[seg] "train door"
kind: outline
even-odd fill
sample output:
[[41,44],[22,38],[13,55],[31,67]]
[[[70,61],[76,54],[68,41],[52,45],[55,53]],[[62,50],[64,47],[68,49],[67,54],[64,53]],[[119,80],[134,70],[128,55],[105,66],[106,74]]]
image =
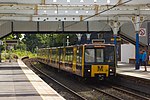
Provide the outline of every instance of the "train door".
[[73,72],[76,72],[76,68],[77,58],[77,47],[74,47],[73,50],[73,61],[72,68]]

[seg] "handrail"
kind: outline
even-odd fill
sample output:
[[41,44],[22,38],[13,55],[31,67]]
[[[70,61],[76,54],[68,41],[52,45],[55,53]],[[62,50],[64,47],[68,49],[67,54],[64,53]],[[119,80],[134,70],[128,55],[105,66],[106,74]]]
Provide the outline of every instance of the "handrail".
[[[119,32],[118,35],[123,39],[135,45],[136,45],[136,39],[122,32]],[[147,46],[147,45],[139,41],[139,46],[143,47]]]

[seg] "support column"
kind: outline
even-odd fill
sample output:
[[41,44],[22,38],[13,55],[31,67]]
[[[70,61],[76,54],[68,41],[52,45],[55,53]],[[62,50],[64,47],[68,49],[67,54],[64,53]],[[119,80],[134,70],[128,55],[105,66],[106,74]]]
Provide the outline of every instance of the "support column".
[[112,29],[113,29],[114,42],[115,47],[116,51],[116,65],[118,60],[117,61],[118,58],[118,54],[119,56],[117,46],[117,35],[119,30],[120,24],[120,22],[116,21],[114,21]]
[[136,34],[136,44],[135,51],[136,49],[135,56],[136,60],[135,67],[136,70],[139,70],[139,37],[140,23],[140,16],[135,16],[135,20],[133,20]]
[[89,45],[90,41],[90,38],[91,34],[86,34],[87,38],[87,42]]
[[120,25],[121,27],[121,22],[118,21],[118,17],[115,17],[114,20],[109,23],[109,24],[113,31],[114,41],[115,47],[117,44],[117,36],[119,29]]
[[78,44],[82,43],[81,42],[81,40],[82,34],[76,34],[78,38]]
[[117,45],[117,35],[119,30],[119,26],[118,22],[114,22],[113,32],[114,36],[114,43],[116,47]]
[[1,39],[0,42],[0,64],[2,59],[1,58],[1,52],[2,54],[1,49],[1,45],[3,45],[3,41]]
[[0,47],[0,64],[2,59],[1,58],[1,52],[2,54],[1,49],[1,44]]
[[69,46],[69,42],[70,44],[69,39],[69,34],[67,37],[67,43],[66,41],[67,45],[68,46]]

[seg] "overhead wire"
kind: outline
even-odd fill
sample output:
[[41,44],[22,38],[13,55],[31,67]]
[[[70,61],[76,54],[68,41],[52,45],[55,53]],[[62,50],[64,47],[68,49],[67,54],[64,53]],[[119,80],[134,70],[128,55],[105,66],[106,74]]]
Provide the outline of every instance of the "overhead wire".
[[120,0],[117,2],[118,3],[113,6],[102,11],[100,11],[100,12],[85,18],[82,20],[78,22],[75,22],[66,26],[63,27],[66,28],[67,28],[71,26],[79,23],[91,18],[98,15],[110,10],[121,5],[131,2],[133,0],[129,0],[121,3],[121,0]]

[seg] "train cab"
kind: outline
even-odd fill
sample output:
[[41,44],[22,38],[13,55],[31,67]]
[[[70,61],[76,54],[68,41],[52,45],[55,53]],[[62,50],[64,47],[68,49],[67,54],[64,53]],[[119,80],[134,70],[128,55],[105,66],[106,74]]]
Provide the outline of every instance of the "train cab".
[[116,62],[115,49],[114,45],[110,44],[104,44],[98,45],[92,44],[90,45],[85,45],[84,48],[84,74],[83,72],[84,77],[89,77],[104,78],[112,76],[115,76],[116,68]]

